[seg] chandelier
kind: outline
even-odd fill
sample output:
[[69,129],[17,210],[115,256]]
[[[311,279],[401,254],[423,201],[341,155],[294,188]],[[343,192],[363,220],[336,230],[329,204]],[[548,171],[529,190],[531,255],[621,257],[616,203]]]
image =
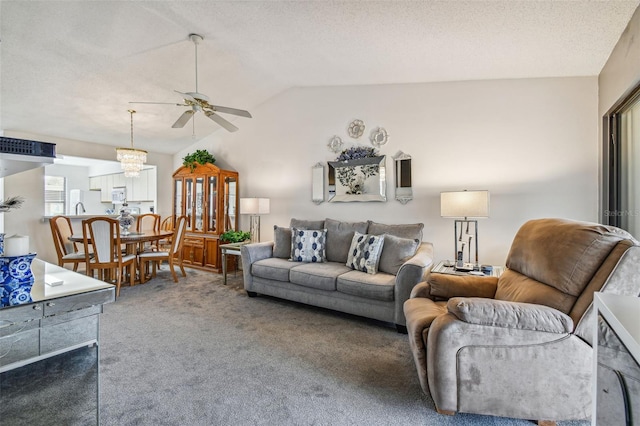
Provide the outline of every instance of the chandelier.
[[133,135],[133,114],[137,111],[133,110],[128,110],[131,118],[131,148],[116,148],[117,159],[121,164],[121,168],[124,172],[125,177],[138,177],[147,159],[147,151],[134,148]]

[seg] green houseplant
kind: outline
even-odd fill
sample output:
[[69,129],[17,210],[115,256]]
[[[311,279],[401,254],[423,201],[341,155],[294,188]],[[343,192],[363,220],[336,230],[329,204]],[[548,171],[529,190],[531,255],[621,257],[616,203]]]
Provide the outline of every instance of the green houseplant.
[[236,243],[245,241],[251,238],[250,232],[242,231],[235,231],[229,230],[220,235],[220,240],[226,243]]
[[199,164],[203,165],[209,163],[213,164],[216,160],[215,157],[206,150],[197,150],[193,153],[188,153],[183,159],[183,165],[190,168],[191,172],[193,172],[197,166]]

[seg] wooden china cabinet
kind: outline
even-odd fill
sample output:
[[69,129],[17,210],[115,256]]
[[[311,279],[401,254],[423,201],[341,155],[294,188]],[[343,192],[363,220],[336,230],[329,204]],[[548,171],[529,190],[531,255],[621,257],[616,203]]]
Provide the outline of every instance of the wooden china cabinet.
[[227,231],[238,229],[239,198],[238,193],[238,173],[234,171],[223,170],[212,164],[208,163],[204,165],[198,165],[193,171],[188,167],[182,166],[173,173],[173,212],[174,218],[184,214],[187,218],[187,226],[183,246],[183,260],[185,264],[193,267],[221,272],[221,255],[219,247],[219,235]]

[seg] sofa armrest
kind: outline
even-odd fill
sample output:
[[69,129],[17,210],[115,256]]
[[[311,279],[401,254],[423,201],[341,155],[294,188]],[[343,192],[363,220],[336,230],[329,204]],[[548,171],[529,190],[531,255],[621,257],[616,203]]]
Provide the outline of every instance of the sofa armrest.
[[430,243],[423,242],[418,248],[414,256],[409,259],[400,267],[396,276],[394,293],[395,303],[395,323],[399,325],[406,325],[403,309],[404,302],[409,298],[412,290],[417,284],[426,280],[433,262],[433,245]]
[[465,323],[496,327],[537,331],[562,334],[571,333],[573,329],[573,321],[569,316],[553,308],[541,305],[480,298],[470,298],[456,297],[449,300],[447,306],[448,312]]
[[241,255],[243,271],[244,288],[248,291],[252,291],[252,287],[253,277],[251,272],[252,264],[260,260],[273,257],[273,253],[274,241],[268,242],[252,243],[241,246]]
[[428,282],[430,286],[430,294],[432,298],[438,298],[438,300],[447,299],[454,297],[472,297],[493,298],[496,292],[498,279],[497,277],[485,277],[469,275],[462,276],[460,275],[453,275],[438,273],[432,273],[429,277]]

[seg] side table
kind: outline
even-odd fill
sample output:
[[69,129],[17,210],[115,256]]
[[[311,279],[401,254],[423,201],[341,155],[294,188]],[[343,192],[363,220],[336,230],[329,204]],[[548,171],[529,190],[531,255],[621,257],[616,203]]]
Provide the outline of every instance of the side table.
[[234,255],[240,257],[241,253],[240,248],[246,244],[250,241],[246,241],[244,242],[223,244],[219,246],[221,251],[222,259],[222,264],[223,282],[225,286],[227,283],[227,255]]
[[[474,275],[467,272],[462,271],[458,271],[452,266],[448,266],[449,261],[441,261],[431,268],[431,273],[440,273],[454,275]],[[500,277],[506,268],[503,266],[492,265],[492,270],[491,275],[485,275],[487,276]]]

